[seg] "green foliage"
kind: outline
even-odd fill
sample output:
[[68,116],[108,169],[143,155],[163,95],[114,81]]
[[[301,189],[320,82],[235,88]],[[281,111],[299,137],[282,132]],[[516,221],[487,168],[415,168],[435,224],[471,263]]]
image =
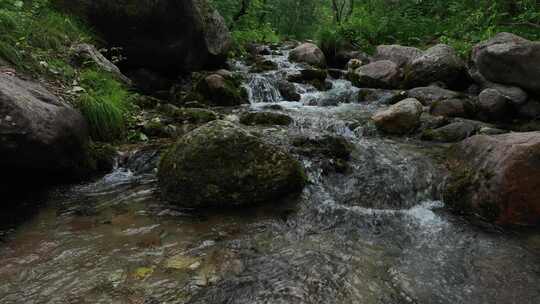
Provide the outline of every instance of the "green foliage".
[[80,97],[78,105],[81,112],[86,119],[89,125],[91,137],[95,140],[104,141],[111,141],[120,139],[125,135],[126,127],[130,112],[132,95],[117,81],[109,73],[89,69],[82,72],[80,76],[81,85],[85,91]]
[[278,37],[300,39],[317,39],[326,53],[342,45],[353,45],[368,52],[373,51],[374,47],[380,44],[398,44],[422,47],[427,47],[436,43],[447,43],[454,47],[463,57],[467,56],[475,43],[488,39],[499,32],[505,31],[514,33],[533,40],[540,40],[540,2],[536,0],[415,0],[355,0],[353,15],[342,16],[339,24],[335,21],[332,1],[320,0],[249,0],[249,10],[240,19],[235,21],[243,0],[213,0],[214,5],[220,10],[233,30],[233,35],[240,42],[252,41],[265,42],[265,30],[270,29]]

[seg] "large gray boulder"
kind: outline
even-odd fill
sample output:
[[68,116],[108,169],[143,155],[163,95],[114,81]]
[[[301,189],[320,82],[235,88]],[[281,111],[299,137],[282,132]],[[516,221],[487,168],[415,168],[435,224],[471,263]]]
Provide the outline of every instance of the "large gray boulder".
[[422,54],[421,50],[417,48],[398,45],[379,45],[376,49],[374,56],[374,60],[389,60],[395,63],[400,67],[402,67],[410,63],[414,59]]
[[393,105],[387,109],[379,112],[372,116],[372,119],[379,130],[392,134],[405,134],[410,132],[416,128],[420,123],[420,119],[422,112],[422,104],[417,100],[413,98],[408,98]]
[[314,44],[310,43],[303,43],[290,51],[289,55],[289,59],[292,61],[302,63],[306,63],[316,67],[322,68],[326,68],[326,59],[324,54],[320,48]]
[[98,31],[110,46],[121,47],[123,54],[126,58],[124,65],[131,69],[143,67],[152,70],[167,73],[177,73],[183,71],[190,71],[205,68],[209,69],[224,63],[231,43],[230,33],[222,17],[209,4],[207,0],[127,0],[121,1],[99,0],[53,0],[54,4],[61,9],[86,19],[92,27]]
[[450,87],[458,87],[467,77],[465,63],[460,59],[454,49],[448,45],[438,44],[425,51],[422,55],[418,56],[405,66],[405,85],[408,87],[417,87],[429,85],[437,82],[441,82]]
[[30,81],[23,80],[15,76],[0,73],[0,166],[2,170],[2,178],[11,178],[11,174],[33,176],[31,175],[52,174],[56,177],[67,176],[77,173],[84,166],[87,159],[87,128],[85,120],[76,110],[53,95],[40,85]]
[[526,90],[538,93],[540,92],[540,42],[533,42],[513,34],[507,33],[499,33],[494,38],[476,45],[472,52],[472,59],[475,70],[488,80],[497,83],[517,86]]
[[169,201],[184,207],[227,207],[243,205],[251,205],[263,202],[278,203],[280,198],[301,191],[305,183],[305,176],[301,165],[285,151],[273,145],[266,143],[257,136],[230,122],[217,120],[196,129],[185,135],[163,156],[159,166],[158,177],[163,197]]
[[388,60],[383,60],[374,62],[361,66],[348,75],[349,78],[356,87],[391,89],[398,87],[401,80],[401,72],[397,64]]

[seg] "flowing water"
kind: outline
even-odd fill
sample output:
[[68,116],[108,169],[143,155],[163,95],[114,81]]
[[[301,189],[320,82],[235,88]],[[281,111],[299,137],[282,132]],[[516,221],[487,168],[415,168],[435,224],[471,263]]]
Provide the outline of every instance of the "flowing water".
[[[257,111],[276,104],[296,121],[289,127],[256,127],[267,139],[292,151],[290,140],[298,136],[341,135],[355,145],[346,173],[324,172],[324,159],[298,155],[307,169],[310,182],[299,198],[236,211],[198,212],[180,209],[160,200],[155,179],[155,165],[159,154],[152,147],[129,151],[113,172],[96,181],[53,191],[46,196],[28,200],[39,207],[36,212],[0,235],[0,304],[39,303],[311,303],[540,303],[540,233],[509,232],[484,225],[478,225],[447,212],[439,194],[446,173],[437,158],[445,148],[405,138],[383,138],[370,126],[368,119],[373,112],[386,106],[381,102],[363,104],[356,102],[357,90],[344,80],[332,80],[333,88],[324,93],[308,85],[296,84],[303,97],[299,102],[285,102],[276,88],[276,81],[302,68],[287,61],[285,50],[283,55],[266,57],[278,63],[281,70],[259,74],[246,74],[251,106],[229,112]],[[239,65],[237,69],[247,71],[245,66]]]

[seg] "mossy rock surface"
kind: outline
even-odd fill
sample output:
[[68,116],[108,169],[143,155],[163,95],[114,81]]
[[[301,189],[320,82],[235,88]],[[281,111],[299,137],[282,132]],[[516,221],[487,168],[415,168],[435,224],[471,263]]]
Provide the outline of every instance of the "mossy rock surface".
[[279,113],[269,112],[252,112],[248,113],[244,113],[240,118],[240,123],[247,125],[263,125],[267,126],[272,125],[281,125],[285,126],[289,125],[293,122],[292,118],[287,115]]
[[248,103],[248,98],[246,90],[241,86],[241,82],[237,79],[233,77],[227,77],[217,74],[212,74],[202,77],[197,81],[194,92],[188,97],[189,101],[196,100],[211,106],[233,106]]
[[227,207],[256,204],[265,202],[276,203],[282,198],[288,195],[300,192],[305,184],[306,178],[303,169],[297,160],[281,149],[277,147],[266,143],[257,136],[230,122],[217,120],[196,129],[179,139],[175,145],[165,153],[160,162],[158,176],[163,198],[184,207]]
[[176,110],[175,110],[173,114],[173,118],[181,122],[198,123],[205,123],[216,120],[219,118],[218,114],[215,112],[207,109],[197,108],[181,108]]

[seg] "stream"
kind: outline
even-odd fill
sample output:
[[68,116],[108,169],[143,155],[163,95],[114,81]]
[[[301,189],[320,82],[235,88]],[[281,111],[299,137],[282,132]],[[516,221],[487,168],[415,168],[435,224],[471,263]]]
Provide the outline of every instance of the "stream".
[[159,200],[155,171],[158,154],[155,149],[144,147],[129,150],[114,171],[97,180],[79,185],[59,187],[42,196],[24,199],[38,208],[35,212],[0,232],[0,304],[75,303],[170,304],[175,303],[271,304],[292,303],[306,304],[325,303],[397,303],[453,304],[460,303],[540,303],[540,231],[510,231],[473,221],[448,212],[440,195],[446,172],[438,157],[446,147],[409,138],[390,138],[379,135],[368,122],[371,114],[388,106],[383,101],[364,103],[357,102],[358,89],[345,80],[331,79],[332,89],[322,92],[307,84],[295,84],[302,97],[298,102],[284,101],[277,88],[277,81],[302,68],[287,60],[288,51],[283,49],[281,54],[264,56],[278,64],[278,71],[251,74],[241,62],[234,69],[245,74],[251,105],[226,110],[230,120],[246,111],[267,111],[270,105],[280,105],[270,110],[285,113],[295,120],[291,126],[252,127],[274,144],[290,149],[292,137],[344,136],[355,146],[346,173],[325,172],[320,159],[297,155],[305,166],[310,182],[299,198],[233,211],[210,212],[185,210]]

